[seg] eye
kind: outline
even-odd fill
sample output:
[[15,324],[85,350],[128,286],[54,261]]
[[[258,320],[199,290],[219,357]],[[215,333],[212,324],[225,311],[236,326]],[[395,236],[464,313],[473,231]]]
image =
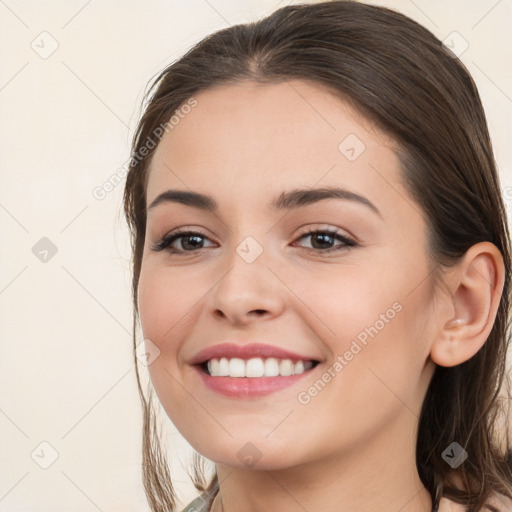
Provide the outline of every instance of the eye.
[[[346,249],[350,247],[358,246],[356,242],[335,230],[324,229],[320,230],[311,230],[301,235],[298,240],[302,240],[311,236],[311,240],[313,247],[309,248],[307,247],[303,248],[310,252],[325,253]],[[331,246],[336,240],[340,241],[342,245],[335,246]]]
[[[172,253],[192,252],[198,249],[202,248],[202,244],[201,239],[208,239],[204,234],[194,231],[184,230],[168,234],[163,237],[160,242],[153,245],[152,249],[157,252],[165,249]],[[174,242],[181,239],[180,245],[183,248],[177,249],[171,246]]]
[[[210,240],[207,236],[200,232],[188,230],[181,230],[164,236],[158,243],[153,244],[152,248],[155,252],[166,250],[171,253],[177,254],[196,251],[203,248],[204,240]],[[311,230],[305,233],[301,234],[298,240],[302,240],[311,237],[313,247],[303,247],[307,252],[326,253],[345,249],[359,245],[355,241],[349,238],[335,230],[323,229],[321,230]],[[181,248],[176,248],[173,244],[180,239]],[[332,244],[337,240],[342,243],[332,248]]]

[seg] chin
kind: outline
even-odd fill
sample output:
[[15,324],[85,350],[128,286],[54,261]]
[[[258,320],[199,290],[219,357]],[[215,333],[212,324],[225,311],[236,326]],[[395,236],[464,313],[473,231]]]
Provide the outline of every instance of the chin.
[[211,450],[211,444],[209,444],[210,449],[202,452],[197,446],[196,450],[212,462],[240,470],[251,470],[274,471],[285,469],[295,466],[300,465],[301,461],[297,453],[293,451],[292,458],[290,458],[290,446],[274,446],[270,443],[243,441],[232,441],[224,444],[221,448],[218,444],[215,451]]

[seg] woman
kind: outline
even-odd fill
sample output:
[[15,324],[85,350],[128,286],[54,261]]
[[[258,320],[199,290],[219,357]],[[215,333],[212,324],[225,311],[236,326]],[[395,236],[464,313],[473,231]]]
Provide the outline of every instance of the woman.
[[[497,393],[509,392],[506,368],[510,295],[510,238],[484,113],[475,85],[462,63],[425,28],[396,11],[346,0],[284,7],[256,23],[230,27],[209,35],[156,78],[133,142],[132,159],[125,190],[125,214],[131,230],[133,255],[134,332],[140,318],[151,381],[159,400],[172,422],[197,452],[215,463],[214,479],[207,484],[196,460],[194,483],[203,495],[188,506],[186,511],[399,511],[511,510],[512,486],[508,415]],[[153,511],[176,510],[174,489],[156,430],[151,397],[146,398],[138,381],[144,412],[143,467],[146,493]]]

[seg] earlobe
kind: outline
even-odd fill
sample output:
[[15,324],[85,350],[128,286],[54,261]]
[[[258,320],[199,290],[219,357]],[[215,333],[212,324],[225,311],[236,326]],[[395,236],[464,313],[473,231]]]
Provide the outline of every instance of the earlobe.
[[448,367],[455,366],[468,360],[476,354],[484,344],[492,329],[503,290],[505,273],[503,258],[495,245],[489,242],[481,242],[471,247],[457,266],[452,269],[449,287],[449,294],[441,299],[441,312],[437,318],[440,326],[434,330],[438,334],[433,341],[430,354],[431,359],[438,365]]

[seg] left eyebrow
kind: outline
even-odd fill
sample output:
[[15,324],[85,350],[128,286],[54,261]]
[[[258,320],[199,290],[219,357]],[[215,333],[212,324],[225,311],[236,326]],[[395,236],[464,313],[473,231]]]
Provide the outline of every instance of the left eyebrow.
[[369,200],[365,197],[358,194],[342,188],[332,187],[313,189],[293,190],[282,194],[269,205],[271,209],[280,210],[288,210],[308,205],[326,199],[343,199],[357,202],[368,207],[381,218],[383,218],[378,208]]
[[[312,189],[300,189],[284,192],[276,199],[269,204],[269,207],[274,210],[289,210],[298,208],[312,204],[327,199],[340,199],[354,201],[364,205],[371,209],[375,213],[382,218],[380,211],[374,204],[365,197],[358,194],[342,188],[332,187]],[[156,197],[148,207],[148,211],[163,203],[178,203],[199,209],[214,212],[218,212],[218,206],[215,200],[211,197],[200,193],[187,191],[169,189]]]

